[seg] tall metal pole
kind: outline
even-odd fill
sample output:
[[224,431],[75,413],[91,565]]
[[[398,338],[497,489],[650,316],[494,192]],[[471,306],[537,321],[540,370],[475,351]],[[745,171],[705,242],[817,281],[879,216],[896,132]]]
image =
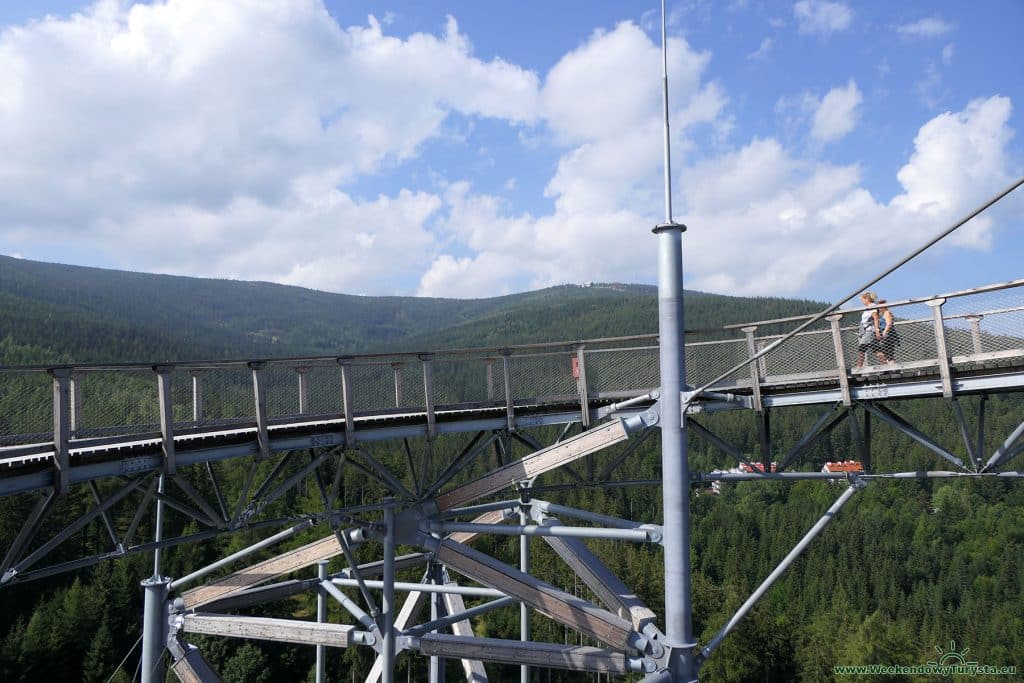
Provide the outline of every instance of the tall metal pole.
[[[520,538],[520,567],[521,571],[529,573],[531,557],[530,550],[530,537],[524,534]],[[530,640],[530,627],[529,608],[526,603],[520,602],[520,640],[526,642]],[[529,683],[530,673],[530,666],[524,663],[520,668],[520,683]],[[524,526],[530,521],[528,513],[522,506],[519,513],[520,524]],[[529,491],[525,490],[523,494],[524,505],[528,505]]]
[[[315,683],[326,683],[326,645],[316,645],[316,651],[315,674]],[[327,595],[321,586],[317,593],[317,623],[325,623],[327,620]],[[318,577],[320,586],[327,579],[329,560],[321,560],[317,562],[318,570]]]
[[383,683],[395,683],[395,658],[396,654],[394,630],[395,606],[395,499],[390,497],[384,500],[384,519],[386,530],[383,542],[384,555],[383,560],[383,596],[382,600],[383,622],[382,630],[383,638],[383,664],[382,679]]
[[672,212],[669,109],[667,62],[667,38],[665,0],[662,0],[662,26],[664,149],[665,222],[653,229],[659,240],[659,270],[658,277],[660,356],[660,427],[662,443],[662,467],[664,546],[666,644],[670,649],[669,669],[674,681],[696,681],[697,673],[692,623],[690,548],[689,481],[687,434],[683,417],[680,393],[685,384],[684,314],[681,234],[687,227],[674,222]]
[[[159,546],[154,551],[153,575],[142,583],[144,594],[143,635],[140,671],[142,683],[162,683],[165,677],[162,657],[165,644],[165,630],[166,626],[165,607],[169,581],[161,575],[161,561],[162,551]],[[163,501],[159,497],[156,502],[155,519],[155,542],[163,541]],[[157,490],[161,495],[164,491],[164,474],[159,475]]]
[[[429,683],[442,683],[445,679],[445,663],[444,659],[432,654],[429,660]],[[433,623],[442,617],[444,612],[442,605],[442,595],[439,591],[430,594],[430,618]],[[431,562],[428,569],[431,583],[443,586],[444,582],[441,565]]]

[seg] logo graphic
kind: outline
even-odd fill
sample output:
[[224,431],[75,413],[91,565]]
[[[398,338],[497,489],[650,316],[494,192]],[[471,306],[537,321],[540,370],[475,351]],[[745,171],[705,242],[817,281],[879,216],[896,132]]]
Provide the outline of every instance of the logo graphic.
[[979,666],[977,661],[967,661],[966,656],[971,648],[967,647],[960,651],[956,651],[956,642],[952,639],[949,644],[949,650],[948,652],[936,645],[934,649],[938,652],[939,656],[938,660],[932,661],[928,661],[927,665],[932,666],[975,667]]
[[840,665],[834,666],[834,673],[838,676],[895,676],[922,675],[933,676],[937,675],[947,678],[954,675],[963,676],[984,676],[1017,675],[1017,667],[1012,665],[1004,666],[981,664],[977,661],[968,661],[967,656],[970,651],[969,646],[958,650],[956,640],[950,640],[948,650],[938,646],[933,647],[939,656],[923,665],[882,664]]

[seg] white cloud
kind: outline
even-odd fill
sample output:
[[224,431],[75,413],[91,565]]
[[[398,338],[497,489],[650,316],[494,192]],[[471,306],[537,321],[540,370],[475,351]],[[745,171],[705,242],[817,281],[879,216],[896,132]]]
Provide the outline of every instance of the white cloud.
[[[757,138],[733,151],[684,166],[677,177],[681,205],[676,217],[690,227],[684,238],[688,288],[751,295],[791,295],[801,293],[814,281],[851,282],[915,247],[1010,179],[1010,101],[1002,97],[972,101],[963,111],[939,115],[922,126],[914,142],[914,151],[896,176],[902,190],[887,202],[864,189],[859,165],[838,165],[802,158],[773,138]],[[421,283],[421,293],[459,294],[460,288],[493,287],[512,281],[538,286],[571,281],[630,279],[633,271],[649,273],[654,257],[654,242],[647,230],[660,217],[649,208],[658,205],[658,197],[648,197],[645,204],[634,196],[638,188],[625,189],[629,177],[644,172],[640,167],[622,171],[622,176],[603,184],[590,165],[573,166],[571,153],[560,168],[558,208],[547,216],[509,215],[500,200],[474,195],[466,184],[448,198],[454,223],[467,228],[462,237],[473,249],[474,256],[437,259]],[[955,241],[966,248],[986,249],[991,241],[992,222],[976,219]],[[601,198],[574,206],[570,200],[590,186]],[[648,172],[647,182],[657,189],[656,173]],[[574,151],[585,156],[589,143]],[[476,289],[463,289],[462,296],[474,294]]]
[[955,27],[953,24],[938,17],[933,16],[924,18],[914,22],[898,26],[897,31],[903,36],[907,38],[934,38],[941,37],[951,32]]
[[[467,183],[454,184],[444,198],[449,208],[446,229],[474,252],[474,256],[439,256],[420,282],[419,294],[438,296],[470,296],[490,292],[495,277],[524,287],[593,280],[597,277],[635,281],[644,277],[652,258],[654,242],[649,231],[659,220],[661,149],[661,91],[657,78],[637,78],[637,73],[660,73],[660,49],[635,24],[621,23],[612,30],[595,32],[584,45],[564,56],[549,72],[542,90],[543,110],[547,123],[560,141],[571,146],[562,156],[544,192],[555,201],[553,213],[541,217],[513,213],[499,198],[474,194]],[[685,132],[700,124],[728,125],[720,119],[726,100],[717,84],[700,82],[710,56],[693,51],[684,40],[673,37],[668,45],[672,123],[678,149]]]
[[[914,141],[914,152],[909,161],[896,175],[905,192],[893,200],[892,205],[901,211],[937,219],[948,218],[968,207],[969,203],[1008,183],[1011,178],[1010,163],[1006,149],[1014,133],[1008,125],[1012,109],[1010,99],[995,95],[991,98],[972,100],[962,112],[940,114],[921,127]],[[984,231],[973,238],[977,244],[987,244],[988,234]]]
[[748,58],[755,61],[759,61],[765,59],[771,52],[774,46],[774,40],[770,37],[765,37],[762,41],[757,49],[748,54]]
[[[662,220],[660,50],[647,34],[629,22],[595,33],[551,68],[544,79],[511,63],[479,60],[453,18],[435,35],[390,36],[372,17],[364,26],[340,27],[317,0],[287,2],[172,0],[131,7],[108,1],[69,19],[49,18],[0,33],[0,245],[22,254],[42,243],[89,247],[136,269],[271,280],[340,291],[478,296],[575,280],[650,280],[656,242],[649,229]],[[824,163],[815,154],[856,127],[863,97],[853,80],[822,95],[807,93],[779,102],[780,115],[793,115],[802,129],[795,144],[768,136],[739,141],[731,138],[727,95],[707,74],[711,56],[674,37],[669,46],[677,219],[686,222],[687,285],[730,293],[796,294],[825,276],[831,283],[905,250],[1010,177],[1010,100],[999,97],[973,101],[963,111],[940,114],[921,127],[898,181],[902,190],[891,200],[875,197],[865,189],[860,165]],[[471,184],[429,175],[429,187],[370,191],[378,177],[422,153],[427,143],[449,134],[453,113],[463,128],[489,116],[541,152],[553,142],[558,159],[544,179],[549,208],[528,212]],[[958,239],[974,248],[985,248],[992,225],[981,220]]]
[[853,17],[853,10],[847,5],[841,2],[834,2],[826,0],[800,0],[794,4],[793,9],[799,32],[814,35],[825,36],[848,29],[852,23]]
[[926,108],[935,110],[940,104],[949,94],[943,85],[943,77],[941,71],[933,61],[929,60],[926,65],[924,75],[912,84],[912,91]]
[[[339,27],[318,0],[211,2],[180,0],[131,5],[109,0],[67,18],[50,17],[0,32],[0,202],[5,208],[0,238],[13,245],[39,240],[89,246],[132,268],[286,281],[323,288],[400,291],[400,279],[429,262],[439,246],[426,227],[441,200],[419,192],[405,192],[359,201],[339,189],[348,182],[415,156],[426,141],[439,135],[449,113],[498,118],[519,126],[537,120],[540,84],[535,74],[499,60],[479,61],[451,17],[439,36],[419,33],[403,39],[388,36],[372,16],[364,26]],[[378,276],[360,280],[364,270]]]
[[860,115],[860,105],[863,99],[860,90],[852,79],[845,87],[831,89],[822,100],[820,105],[814,113],[811,135],[813,139],[825,143],[833,142],[843,137],[854,129]]
[[860,117],[860,107],[863,97],[856,83],[851,79],[845,86],[832,88],[823,98],[807,91],[797,95],[780,97],[776,104],[775,109],[781,127],[788,137],[797,137],[803,134],[804,126],[810,123],[810,137],[813,142],[826,144],[840,139],[854,129]]
[[947,66],[951,65],[952,63],[955,52],[955,46],[952,42],[943,47],[941,54],[941,59],[943,64]]

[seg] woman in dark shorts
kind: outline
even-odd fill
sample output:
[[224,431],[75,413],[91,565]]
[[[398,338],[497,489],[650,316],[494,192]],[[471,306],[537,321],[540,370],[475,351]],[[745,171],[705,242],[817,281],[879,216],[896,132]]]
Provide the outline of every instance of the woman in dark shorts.
[[879,306],[878,313],[878,330],[881,338],[876,340],[875,347],[876,354],[881,362],[891,364],[895,362],[894,357],[895,346],[898,342],[898,334],[895,329],[893,315],[886,305],[886,300],[881,299],[877,302]]

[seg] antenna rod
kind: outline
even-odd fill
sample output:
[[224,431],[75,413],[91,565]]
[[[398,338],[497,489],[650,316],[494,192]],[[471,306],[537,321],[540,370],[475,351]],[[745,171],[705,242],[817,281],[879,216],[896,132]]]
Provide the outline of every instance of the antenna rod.
[[668,80],[667,53],[667,26],[665,0],[662,0],[662,51],[663,71],[662,80],[663,92],[664,176],[665,221],[667,225],[673,223],[673,216],[671,190],[671,161]]

